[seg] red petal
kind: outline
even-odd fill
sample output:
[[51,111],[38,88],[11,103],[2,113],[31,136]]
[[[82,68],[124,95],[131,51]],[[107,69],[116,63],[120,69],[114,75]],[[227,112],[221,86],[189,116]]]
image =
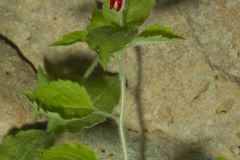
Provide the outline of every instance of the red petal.
[[110,0],[110,8],[111,10],[114,6],[117,0]]
[[116,10],[118,13],[121,9],[123,2],[123,0],[117,0],[117,6]]

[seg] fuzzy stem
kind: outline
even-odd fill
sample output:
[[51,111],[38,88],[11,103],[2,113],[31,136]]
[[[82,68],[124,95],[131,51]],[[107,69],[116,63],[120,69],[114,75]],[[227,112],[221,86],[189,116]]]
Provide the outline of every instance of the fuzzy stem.
[[123,0],[122,8],[120,12],[120,27],[123,28],[124,28],[124,24],[125,22],[124,23],[125,17],[124,13],[125,9],[125,5],[126,1],[125,3],[126,0]]
[[120,55],[116,57],[116,60],[118,64],[118,68],[120,76],[121,86],[121,93],[120,106],[120,110],[119,127],[119,132],[120,138],[122,145],[123,152],[124,156],[124,160],[128,160],[127,145],[125,133],[124,122],[125,105],[125,83],[126,81],[124,72],[124,68],[123,66],[121,54]]
[[90,66],[85,73],[83,77],[84,79],[84,81],[88,79],[91,74],[96,67],[98,63],[98,57],[96,57],[92,64]]

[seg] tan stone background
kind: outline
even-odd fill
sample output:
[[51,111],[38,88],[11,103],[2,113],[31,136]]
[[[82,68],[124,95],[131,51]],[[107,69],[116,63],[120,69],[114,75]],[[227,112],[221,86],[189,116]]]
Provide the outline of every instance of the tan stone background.
[[[142,27],[152,24],[158,24],[170,26],[178,33],[184,36],[187,40],[175,42],[131,48],[126,51],[125,60],[126,71],[128,82],[128,97],[126,119],[127,127],[131,130],[140,131],[138,106],[142,108],[142,124],[149,135],[165,135],[171,139],[177,139],[178,143],[183,143],[197,148],[210,156],[225,155],[233,160],[240,160],[240,58],[240,0],[159,0],[152,15]],[[85,28],[89,22],[89,18],[93,1],[85,0],[43,0],[39,1],[33,0],[0,0],[0,33],[16,44],[21,51],[36,67],[43,66],[44,61],[58,67],[62,71],[61,63],[67,57],[77,57],[82,54],[95,54],[84,44],[78,44],[68,47],[51,48],[47,47],[53,40],[65,33]],[[30,90],[34,83],[34,74],[30,67],[17,57],[16,51],[3,42],[0,42],[0,85],[0,136],[4,135],[12,126],[19,126],[36,120],[32,117],[29,110],[29,105],[19,92]],[[176,151],[174,149],[165,155],[170,159],[169,155],[174,155]],[[160,142],[154,137],[152,141]],[[177,144],[170,140],[169,144]],[[156,160],[165,158],[156,157]]]

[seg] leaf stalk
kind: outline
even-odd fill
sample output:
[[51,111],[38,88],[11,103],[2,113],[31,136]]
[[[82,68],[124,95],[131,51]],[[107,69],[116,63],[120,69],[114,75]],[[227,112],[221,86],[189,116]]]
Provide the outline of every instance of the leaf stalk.
[[96,57],[93,62],[90,66],[85,73],[83,77],[84,79],[84,81],[86,81],[94,70],[98,64],[98,60],[99,62],[98,57]]

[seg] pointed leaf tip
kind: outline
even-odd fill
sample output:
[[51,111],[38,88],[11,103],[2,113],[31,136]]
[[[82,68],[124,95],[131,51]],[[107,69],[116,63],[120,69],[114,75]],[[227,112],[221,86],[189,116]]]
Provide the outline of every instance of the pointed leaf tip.
[[86,38],[87,34],[87,32],[85,31],[74,31],[76,32],[72,32],[65,35],[61,37],[54,42],[50,45],[49,44],[50,48],[52,46],[66,46],[71,45],[77,42],[84,42]]

